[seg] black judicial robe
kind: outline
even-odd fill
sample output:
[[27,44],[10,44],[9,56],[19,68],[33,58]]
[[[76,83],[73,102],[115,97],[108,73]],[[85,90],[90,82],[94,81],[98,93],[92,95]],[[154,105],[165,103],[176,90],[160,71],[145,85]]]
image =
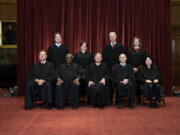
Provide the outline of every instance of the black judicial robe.
[[112,70],[112,66],[119,63],[119,55],[126,52],[125,51],[125,50],[123,45],[119,43],[116,43],[114,48],[112,48],[111,43],[109,43],[105,45],[102,52],[103,56],[103,62],[107,63],[108,65],[108,67],[110,71]]
[[80,73],[81,71],[79,70],[81,70],[79,65],[77,63],[65,64],[67,63],[63,64],[59,66],[58,65],[57,72],[57,78],[61,78],[64,82],[64,85],[72,85],[74,80],[78,77],[81,78]]
[[[143,66],[143,67],[140,71],[138,75],[139,77],[139,79],[143,85],[142,86],[143,90],[144,89],[143,93],[145,96],[146,97],[150,99],[151,100],[154,95],[158,101],[159,100],[161,95],[160,92],[161,89],[160,84],[161,78],[160,74],[156,65],[151,65],[151,66],[149,69],[147,66]],[[152,83],[152,84],[144,82],[147,80],[151,80],[152,82],[156,79],[160,80],[159,81],[158,83]]]
[[[33,103],[33,99],[36,98],[37,95],[44,103],[48,104],[52,103],[52,88],[51,83],[53,79],[53,65],[50,63],[46,61],[46,63],[45,64],[41,64],[40,62],[34,65],[31,70],[28,76],[27,81],[27,85],[25,91],[25,107],[30,108],[31,108]],[[44,84],[40,86],[35,83],[35,79],[42,79],[46,81]],[[37,92],[38,91],[40,92]]]
[[61,78],[64,82],[60,86],[56,86],[56,105],[59,106],[63,107],[64,105],[64,101],[66,96],[69,95],[70,103],[71,101],[72,105],[78,106],[79,104],[79,86],[76,85],[72,82],[77,78],[81,78],[80,73],[80,68],[78,64],[77,63],[65,64],[59,65],[57,69],[57,78]]
[[87,76],[88,82],[90,81],[94,81],[92,82],[99,83],[97,82],[101,81],[102,78],[106,78],[104,79],[109,80],[109,73],[108,69],[107,64],[102,62],[98,67],[95,63],[91,63],[88,69],[88,78]]
[[68,54],[69,50],[68,52],[68,47],[66,45],[62,44],[61,44],[59,48],[54,44],[55,45],[52,45],[48,48],[47,53],[47,57],[48,55],[47,60],[52,63],[53,63],[53,64],[55,68],[59,65],[65,63],[65,55]]
[[[88,95],[90,104],[94,105],[96,101],[96,92],[100,98],[100,103],[104,105],[109,103],[110,101],[109,97],[110,97],[109,93],[110,93],[109,91],[108,82],[110,78],[109,71],[109,70],[106,63],[101,63],[98,67],[95,63],[91,63],[88,69],[88,77],[87,75],[88,82],[91,81],[92,81],[96,84],[91,86],[88,89]],[[105,85],[98,83],[103,79],[101,78],[105,78],[106,82],[106,85],[104,86]]]
[[128,64],[129,64],[134,68],[138,68],[139,66],[143,66],[145,62],[145,59],[147,55],[146,50],[144,48],[140,48],[140,49],[141,50],[137,51],[133,48],[131,48],[128,52]]
[[93,59],[93,58],[90,52],[86,51],[87,52],[83,53],[81,51],[77,53],[74,55],[74,62],[80,65],[81,67],[82,79],[86,79],[87,74],[88,70],[88,66],[92,63]]
[[142,83],[145,83],[145,80],[148,80],[155,81],[153,80],[158,79],[160,82],[161,79],[160,74],[156,65],[151,65],[151,66],[149,69],[147,66],[143,66],[143,67],[140,71],[139,75],[139,79],[140,79]]
[[[134,74],[132,66],[128,64],[127,63],[124,67],[119,64],[117,64],[113,66],[112,71],[112,77],[111,75],[113,87],[117,88],[118,94],[119,92],[119,97],[126,96],[130,97],[128,98],[133,98],[135,95],[135,91],[133,81],[134,83]],[[126,83],[126,86],[123,84],[119,82],[125,80],[123,79],[128,79],[129,81],[127,85]]]

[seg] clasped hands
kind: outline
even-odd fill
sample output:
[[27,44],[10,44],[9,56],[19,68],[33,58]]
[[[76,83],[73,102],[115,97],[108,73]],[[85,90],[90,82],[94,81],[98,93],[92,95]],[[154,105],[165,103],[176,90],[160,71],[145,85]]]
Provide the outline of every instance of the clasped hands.
[[158,83],[159,81],[160,80],[156,79],[153,81],[149,80],[145,80],[146,83]]
[[[55,84],[59,86],[63,83],[65,82],[60,78],[57,78],[57,83]],[[76,85],[80,85],[79,78],[75,78],[77,79],[73,80],[73,83]]]
[[43,85],[46,81],[42,79],[35,79],[35,82],[39,85]]
[[[105,78],[103,78],[98,82],[104,85],[106,84],[106,82]],[[93,85],[94,85],[96,84],[92,81],[89,81],[88,85],[89,87]]]

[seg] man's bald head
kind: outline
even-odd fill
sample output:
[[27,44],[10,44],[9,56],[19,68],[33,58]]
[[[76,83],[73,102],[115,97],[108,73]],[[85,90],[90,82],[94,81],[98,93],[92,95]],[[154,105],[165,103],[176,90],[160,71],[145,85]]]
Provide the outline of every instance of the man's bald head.
[[119,61],[122,63],[126,63],[127,59],[127,58],[126,54],[122,53],[124,54],[120,54],[119,57]]
[[42,50],[39,52],[39,60],[41,61],[45,61],[47,57],[47,55],[46,51]]

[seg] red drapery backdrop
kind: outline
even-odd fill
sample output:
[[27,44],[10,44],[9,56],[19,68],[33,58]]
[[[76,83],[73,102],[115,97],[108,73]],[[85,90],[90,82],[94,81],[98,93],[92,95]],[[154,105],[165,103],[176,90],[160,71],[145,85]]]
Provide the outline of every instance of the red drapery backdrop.
[[103,46],[108,42],[108,33],[111,31],[115,31],[118,37],[118,41],[124,44],[127,50],[131,47],[133,37],[138,36],[141,38],[143,47],[148,51],[148,53],[155,57],[155,62],[158,66],[163,77],[167,95],[171,95],[171,56],[170,33],[169,29],[170,23],[170,0],[17,0],[18,18],[18,69],[17,73],[18,77],[19,94],[23,94],[25,84],[25,80],[28,72],[32,65],[38,61],[38,54],[40,50],[45,49],[45,50],[54,42],[54,32],[61,32],[65,45],[66,43],[73,54],[79,50],[79,43],[83,40],[87,41],[91,52],[101,51]]

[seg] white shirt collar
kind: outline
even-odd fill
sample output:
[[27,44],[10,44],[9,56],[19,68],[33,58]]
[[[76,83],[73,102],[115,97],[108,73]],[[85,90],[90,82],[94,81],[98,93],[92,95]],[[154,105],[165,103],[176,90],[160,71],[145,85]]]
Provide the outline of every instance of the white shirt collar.
[[59,48],[61,45],[61,43],[55,43],[55,45]]
[[45,64],[46,63],[46,59],[45,61],[40,61],[41,64]]
[[115,45],[114,46],[116,45],[116,40],[115,42],[111,42],[111,46]]
[[80,51],[84,54],[86,51]]
[[94,63],[98,66],[102,63]]
[[126,63],[120,63],[120,65],[124,67],[125,65],[126,67]]

